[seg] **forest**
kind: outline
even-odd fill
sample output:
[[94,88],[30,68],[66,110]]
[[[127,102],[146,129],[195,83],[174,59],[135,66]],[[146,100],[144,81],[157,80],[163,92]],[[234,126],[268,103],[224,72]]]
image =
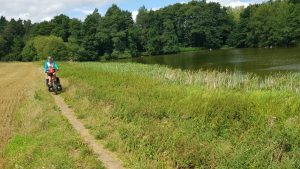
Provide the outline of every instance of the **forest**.
[[8,20],[5,16],[1,16],[0,21],[0,61],[34,61],[45,59],[48,55],[52,55],[58,60],[83,61],[95,61],[125,58],[138,57],[142,55],[153,55],[168,54],[180,52],[182,48],[196,47],[199,48],[211,48],[215,49],[233,47],[239,48],[260,47],[295,47],[300,46],[300,5],[299,0],[270,1],[260,4],[254,4],[247,7],[235,7],[237,8],[223,7],[218,3],[195,0],[184,4],[179,3],[162,8],[158,10],[149,10],[144,7],[140,8],[137,18],[133,20],[131,12],[121,9],[116,5],[112,5],[103,17],[96,9],[82,21],[75,18],[70,18],[63,14],[56,16],[51,20],[38,23],[33,23],[29,20],[14,19]]

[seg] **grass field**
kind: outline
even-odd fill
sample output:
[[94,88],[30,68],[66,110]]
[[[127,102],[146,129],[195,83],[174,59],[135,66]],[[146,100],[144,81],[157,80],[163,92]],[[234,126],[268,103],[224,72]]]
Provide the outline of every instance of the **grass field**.
[[300,78],[299,74],[276,75],[262,79],[253,75],[237,75],[239,74],[200,71],[196,72],[186,72],[163,67],[124,63],[62,63],[61,77],[65,80],[66,92],[62,94],[68,104],[75,110],[76,114],[97,139],[101,140],[107,148],[118,153],[129,168],[280,168],[296,168],[300,166],[300,101],[299,90]]
[[75,132],[65,119],[64,119],[55,105],[52,97],[47,91],[43,82],[43,76],[40,72],[37,65],[30,63],[0,63],[0,141],[0,168],[33,169],[39,169],[43,168],[47,169],[58,168],[103,168],[101,164],[85,145],[81,141]]

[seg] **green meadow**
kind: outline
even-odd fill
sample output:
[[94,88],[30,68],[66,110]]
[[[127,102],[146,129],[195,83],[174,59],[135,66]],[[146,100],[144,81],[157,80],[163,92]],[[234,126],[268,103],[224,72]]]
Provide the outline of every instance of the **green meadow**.
[[300,75],[296,73],[276,74],[264,78],[251,74],[242,75],[237,73],[209,71],[188,72],[155,65],[154,66],[130,63],[72,63],[63,62],[60,74],[66,91],[61,95],[74,110],[77,116],[97,139],[104,144],[106,148],[117,153],[128,168],[243,168],[296,168],[300,166],[300,98],[299,93]]

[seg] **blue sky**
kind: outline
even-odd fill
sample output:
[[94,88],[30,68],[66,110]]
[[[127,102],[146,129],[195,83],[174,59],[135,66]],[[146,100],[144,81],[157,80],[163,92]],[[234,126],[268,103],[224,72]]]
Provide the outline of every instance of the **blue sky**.
[[[4,16],[9,19],[12,18],[20,18],[25,20],[30,19],[34,22],[39,22],[45,20],[51,20],[55,16],[61,14],[65,14],[73,18],[78,18],[83,20],[88,14],[92,13],[95,8],[98,8],[100,13],[104,15],[107,9],[113,4],[117,4],[121,8],[128,11],[133,12],[134,17],[136,15],[139,8],[144,5],[148,9],[158,9],[171,4],[187,2],[191,0],[0,0],[0,16]],[[264,0],[207,0],[207,2],[218,2],[224,6],[239,6],[243,5],[246,6],[253,3],[260,3]]]

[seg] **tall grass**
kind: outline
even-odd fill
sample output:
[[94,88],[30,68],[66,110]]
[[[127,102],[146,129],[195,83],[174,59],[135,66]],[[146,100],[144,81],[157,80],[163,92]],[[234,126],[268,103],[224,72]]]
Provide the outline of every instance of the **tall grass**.
[[98,139],[102,140],[106,147],[117,152],[126,163],[129,168],[297,168],[300,164],[300,152],[299,148],[300,132],[300,121],[299,116],[300,108],[299,83],[299,74],[276,75],[267,77],[263,79],[251,74],[245,75],[226,72],[211,72],[207,71],[191,72],[170,69],[165,67],[123,63],[63,63],[61,75],[68,81],[67,90],[63,95],[66,100],[74,109],[77,115]]
[[242,74],[237,72],[228,72],[230,71],[223,72],[207,70],[193,71],[183,71],[179,69],[171,69],[163,66],[157,65],[146,65],[130,63],[106,64],[101,64],[101,66],[96,63],[81,63],[81,67],[86,67],[91,69],[106,72],[129,74],[141,75],[151,77],[160,80],[165,80],[182,85],[196,85],[211,89],[242,89],[243,91],[260,90],[278,90],[295,92],[299,92],[300,86],[300,74],[296,73],[282,73],[272,74],[268,76],[264,77],[260,77],[250,73],[246,74]]

